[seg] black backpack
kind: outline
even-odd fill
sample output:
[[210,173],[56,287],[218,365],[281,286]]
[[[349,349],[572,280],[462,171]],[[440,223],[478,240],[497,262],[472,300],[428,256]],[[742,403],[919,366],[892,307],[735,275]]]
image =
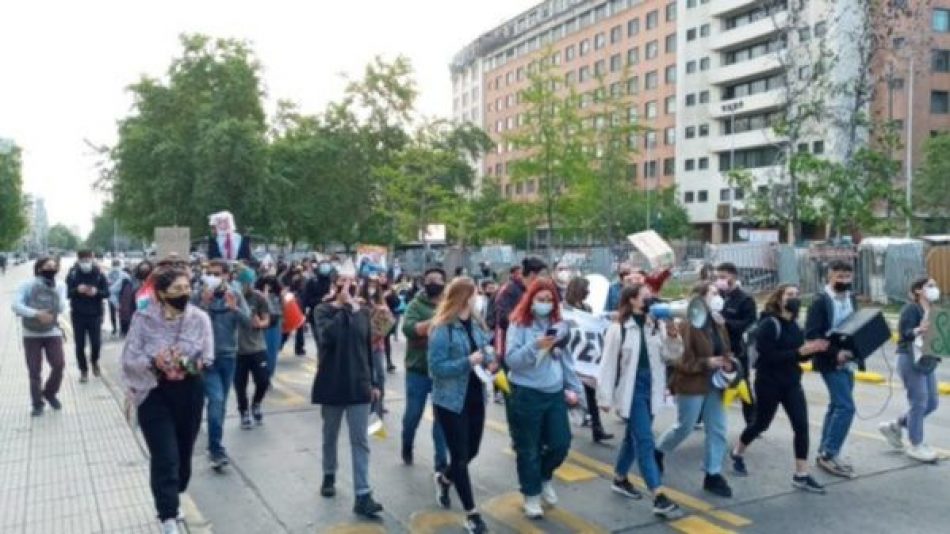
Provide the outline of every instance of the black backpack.
[[775,323],[777,332],[775,340],[778,340],[781,336],[782,329],[780,321],[775,317],[770,315],[761,318],[746,329],[742,336],[743,345],[745,346],[748,360],[749,370],[753,369],[759,356],[757,341],[759,331],[765,323],[765,321],[769,320]]

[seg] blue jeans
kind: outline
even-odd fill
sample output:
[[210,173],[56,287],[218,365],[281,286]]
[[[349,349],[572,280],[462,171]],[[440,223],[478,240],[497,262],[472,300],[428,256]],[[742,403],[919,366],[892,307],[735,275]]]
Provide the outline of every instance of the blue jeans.
[[838,457],[848,434],[855,415],[855,406],[853,398],[854,378],[853,371],[847,368],[843,368],[833,371],[822,373],[822,377],[827,387],[830,399],[824,421],[819,449],[819,454],[832,458]]
[[727,429],[727,423],[722,390],[711,388],[706,395],[676,395],[677,411],[677,422],[663,434],[656,449],[665,454],[669,454],[689,436],[697,423],[702,412],[705,434],[705,453],[704,464],[708,475],[716,475],[721,473],[722,466],[727,447],[726,435]]
[[903,427],[907,428],[911,445],[918,446],[923,442],[924,434],[924,418],[936,410],[939,404],[937,382],[934,372],[922,373],[914,368],[912,356],[905,354],[898,354],[898,370],[905,387],[910,408],[906,414],[899,419],[899,424]]
[[275,372],[281,343],[281,321],[278,321],[275,325],[265,330],[264,334],[266,346],[268,376],[272,377]]
[[226,412],[227,396],[235,375],[236,361],[235,355],[222,356],[216,355],[213,365],[204,370],[204,389],[207,402],[208,444],[208,450],[213,455],[224,454],[225,450],[221,443],[223,432],[223,424]]
[[637,370],[635,387],[624,439],[616,463],[615,473],[618,478],[625,478],[629,472],[634,460],[638,460],[640,472],[650,490],[654,492],[661,484],[661,477],[654,453],[655,446],[652,428],[651,397],[652,378],[649,370]]
[[[432,379],[426,375],[407,370],[406,375],[406,410],[403,418],[402,445],[404,449],[412,450],[416,432],[421,420],[432,389]],[[432,435],[435,451],[435,470],[443,473],[448,468],[447,447],[446,440],[440,424],[434,419],[432,429]]]

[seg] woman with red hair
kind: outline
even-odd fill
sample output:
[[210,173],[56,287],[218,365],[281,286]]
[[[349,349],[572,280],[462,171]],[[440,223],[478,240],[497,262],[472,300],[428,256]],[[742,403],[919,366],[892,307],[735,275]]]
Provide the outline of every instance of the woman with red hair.
[[567,408],[576,405],[584,389],[575,372],[570,352],[563,347],[569,330],[561,320],[560,305],[557,288],[550,279],[539,279],[531,284],[511,315],[507,338],[507,364],[510,370],[508,377],[512,387],[510,403],[509,421],[517,459],[518,478],[525,501],[524,512],[529,518],[536,519],[543,517],[542,503],[552,506],[557,503],[557,496],[552,485],[553,473],[565,459],[570,448],[571,438]]

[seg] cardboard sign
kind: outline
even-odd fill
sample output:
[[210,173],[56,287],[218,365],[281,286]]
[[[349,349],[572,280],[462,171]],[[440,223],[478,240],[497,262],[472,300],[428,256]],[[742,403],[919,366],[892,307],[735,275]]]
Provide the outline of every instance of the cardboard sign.
[[155,238],[157,258],[161,260],[175,254],[186,262],[190,257],[190,229],[186,227],[157,227],[155,230]]
[[950,358],[950,307],[944,306],[945,307],[934,308],[930,310],[929,329],[923,340],[923,354],[926,355],[944,358]]
[[604,335],[609,324],[607,320],[581,310],[573,309],[563,309],[562,313],[564,321],[570,326],[569,338],[567,349],[573,356],[576,372],[582,376],[594,378],[598,377],[602,353]]
[[656,269],[669,267],[673,265],[675,259],[672,247],[653,230],[650,230],[629,235],[628,239],[634,247],[646,257],[650,264],[651,268]]

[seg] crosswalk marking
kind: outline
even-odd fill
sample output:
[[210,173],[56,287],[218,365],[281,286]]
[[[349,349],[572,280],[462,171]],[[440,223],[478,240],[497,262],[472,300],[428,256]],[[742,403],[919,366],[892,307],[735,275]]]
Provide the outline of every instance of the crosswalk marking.
[[[556,470],[553,475],[563,482],[568,483],[573,483],[592,480],[598,477],[596,473],[570,462],[566,461]],[[511,448],[506,447],[502,450],[506,455],[514,457],[516,454]]]
[[377,524],[361,523],[355,524],[344,524],[334,525],[317,532],[321,532],[324,534],[384,534],[386,529],[382,526]]
[[727,534],[734,533],[734,531],[724,529],[714,524],[699,516],[693,515],[669,523],[670,526],[676,530],[688,534]]
[[464,518],[459,514],[443,511],[430,511],[419,511],[410,516],[409,531],[414,534],[436,534],[444,527],[460,526]]

